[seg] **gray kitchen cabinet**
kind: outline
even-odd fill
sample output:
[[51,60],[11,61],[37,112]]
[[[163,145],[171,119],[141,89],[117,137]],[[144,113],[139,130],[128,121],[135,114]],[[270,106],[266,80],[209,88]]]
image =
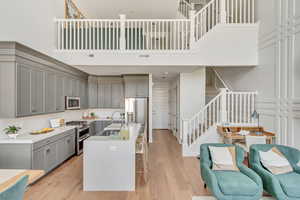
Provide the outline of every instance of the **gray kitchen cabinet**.
[[31,104],[30,89],[31,85],[30,83],[31,73],[31,69],[28,67],[24,66],[20,64],[17,64],[17,112],[17,116],[23,116],[30,115],[31,113]]
[[31,87],[30,91],[31,95],[31,114],[36,115],[36,114],[40,114],[44,112],[44,72],[41,70],[33,68],[31,68]]
[[[64,111],[64,96],[80,96],[80,80],[87,82],[88,75],[85,73],[48,56],[16,42],[0,42],[0,78],[1,82],[0,87],[0,94],[1,98],[0,109],[0,118],[11,118],[29,116],[48,113],[59,112]],[[12,59],[7,59],[8,56]]]
[[40,170],[44,170],[45,168],[45,148],[39,148],[41,149],[34,150],[32,156],[33,156],[32,163],[32,169]]
[[0,144],[0,168],[11,169],[39,169],[44,170],[48,172],[52,170],[71,156],[75,154],[75,131],[76,130],[72,129],[51,137],[32,143],[16,143]]
[[124,77],[125,83],[125,97],[128,98],[139,98],[148,97],[149,95],[149,80],[148,76],[126,76]]
[[124,95],[124,91],[122,78],[118,77],[99,77],[98,80],[98,88],[97,93],[98,99],[97,97],[98,103],[97,108],[123,108],[125,100]]
[[87,103],[88,105],[88,100],[87,91],[88,87],[87,89],[87,85],[86,81],[82,80],[79,83],[79,93],[81,104],[81,108],[84,109],[88,108]]
[[53,143],[52,143],[44,147],[45,157],[45,171],[48,172],[57,166],[57,143],[55,142]]
[[113,82],[111,85],[111,108],[124,108],[125,101],[124,94],[123,90],[124,91],[122,82]]
[[88,79],[88,94],[89,108],[98,108],[98,82],[97,77],[91,77],[91,75]]
[[72,79],[68,77],[65,77],[64,80],[64,90],[65,96],[73,96],[72,87]]
[[64,89],[63,91],[64,87],[64,81],[63,76],[59,75],[56,75],[56,85],[55,83],[56,89],[56,110],[57,112],[62,111],[66,110],[65,109],[65,104]]
[[96,121],[92,121],[94,122],[91,122],[89,126],[90,126],[89,132],[90,130],[90,135],[92,136],[96,135]]
[[55,88],[56,82],[56,76],[54,73],[50,72],[46,72],[45,75],[45,112],[48,113],[56,112],[56,86]]

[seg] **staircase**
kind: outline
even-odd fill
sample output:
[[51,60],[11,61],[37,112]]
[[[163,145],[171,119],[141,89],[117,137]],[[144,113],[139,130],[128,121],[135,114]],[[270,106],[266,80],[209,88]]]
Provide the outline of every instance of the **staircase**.
[[232,91],[226,88],[220,90],[219,94],[212,99],[201,111],[196,114],[190,119],[182,119],[181,133],[183,156],[195,156],[199,154],[199,147],[202,143],[213,142],[218,142],[219,137],[215,127],[219,124],[242,125],[253,125],[257,123],[251,118],[251,115],[255,109],[255,101],[257,92],[238,92]]

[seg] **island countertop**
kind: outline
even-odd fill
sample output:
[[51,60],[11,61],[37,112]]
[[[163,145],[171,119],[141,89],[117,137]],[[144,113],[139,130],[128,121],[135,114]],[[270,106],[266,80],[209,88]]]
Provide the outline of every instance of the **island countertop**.
[[126,125],[128,127],[129,135],[129,140],[116,139],[115,137],[105,136],[92,136],[85,140],[85,142],[96,141],[114,141],[127,142],[125,141],[131,142],[135,142],[139,134],[140,134],[141,124],[137,123],[128,123],[130,124]]

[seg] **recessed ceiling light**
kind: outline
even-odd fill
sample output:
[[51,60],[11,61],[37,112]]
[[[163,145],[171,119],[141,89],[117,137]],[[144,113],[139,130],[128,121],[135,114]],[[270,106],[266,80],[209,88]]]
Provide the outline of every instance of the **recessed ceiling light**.
[[168,75],[170,73],[168,72],[164,72],[165,75]]
[[94,57],[94,54],[90,54],[87,56],[91,57]]

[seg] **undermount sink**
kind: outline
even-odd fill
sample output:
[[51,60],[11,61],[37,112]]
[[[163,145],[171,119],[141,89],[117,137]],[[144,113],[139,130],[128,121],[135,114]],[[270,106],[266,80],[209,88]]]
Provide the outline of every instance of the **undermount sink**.
[[101,136],[116,136],[120,135],[120,130],[104,130],[101,134]]

